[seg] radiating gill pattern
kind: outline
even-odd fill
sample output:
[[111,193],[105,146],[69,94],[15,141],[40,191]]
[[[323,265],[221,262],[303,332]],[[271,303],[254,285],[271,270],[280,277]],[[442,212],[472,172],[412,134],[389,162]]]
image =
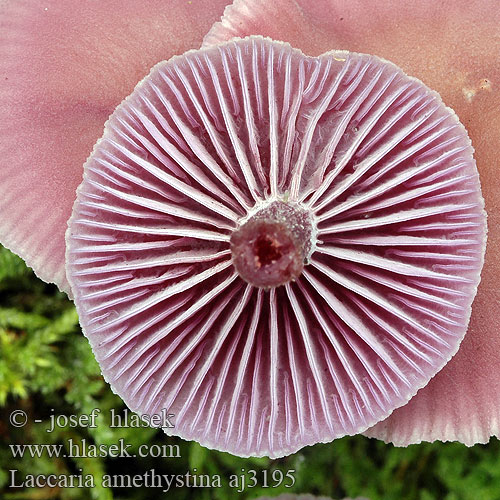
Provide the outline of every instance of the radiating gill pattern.
[[[257,36],[178,56],[157,66],[114,113],[88,162],[68,230],[68,272],[83,327],[108,382],[130,408],[142,414],[156,414],[164,408],[175,415],[175,428],[166,431],[236,455],[283,456],[309,444],[360,432],[399,408],[452,357],[465,333],[482,263],[485,243],[485,216],[471,145],[464,128],[436,94],[389,63],[372,56],[337,51],[313,59],[285,44]],[[276,199],[310,212],[315,225],[313,251],[299,278],[272,289],[255,288],[241,279],[232,264],[230,236],[252,212]]]

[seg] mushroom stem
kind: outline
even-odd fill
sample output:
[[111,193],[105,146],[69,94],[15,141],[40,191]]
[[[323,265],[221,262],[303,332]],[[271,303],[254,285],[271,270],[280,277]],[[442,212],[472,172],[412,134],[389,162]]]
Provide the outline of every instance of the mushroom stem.
[[251,285],[261,288],[268,289],[285,284],[298,278],[312,251],[313,222],[309,213],[299,205],[282,201],[274,200],[245,219],[233,233],[230,240],[233,263],[240,277]]

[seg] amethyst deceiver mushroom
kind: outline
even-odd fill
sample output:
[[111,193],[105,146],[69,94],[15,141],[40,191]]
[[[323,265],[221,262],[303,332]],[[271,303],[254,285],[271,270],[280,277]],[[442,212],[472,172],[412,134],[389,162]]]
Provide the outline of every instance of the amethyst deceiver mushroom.
[[44,0],[0,0],[0,199],[0,242],[23,258],[42,280],[56,283],[60,289],[71,295],[64,268],[65,243],[64,234],[82,175],[83,165],[96,141],[102,134],[105,121],[117,106],[157,62],[201,45],[202,39],[212,24],[219,19],[229,0]]
[[67,271],[83,327],[108,382],[134,412],[151,415],[165,409],[177,416],[173,434],[240,455],[281,456],[313,443],[363,431],[408,401],[455,353],[465,333],[483,259],[485,240],[485,216],[470,140],[455,114],[444,106],[438,95],[388,62],[372,56],[337,50],[312,58],[284,43],[253,36],[178,56],[157,65],[111,117],[87,164],[67,232]]
[[500,290],[499,284],[500,240],[500,189],[499,178],[500,122],[500,11],[497,0],[423,0],[416,2],[401,0],[380,0],[376,2],[331,0],[277,0],[271,3],[264,0],[236,0],[225,12],[223,19],[213,27],[205,39],[205,45],[222,42],[232,37],[258,34],[286,41],[310,55],[319,55],[332,48],[375,54],[393,62],[440,94],[444,102],[453,109],[466,127],[473,144],[488,216],[488,243],[478,293],[473,305],[468,332],[456,355],[408,404],[397,410],[387,419],[365,433],[400,446],[423,441],[459,441],[469,446],[488,442],[491,436],[500,436]]
[[[401,445],[424,440],[459,440],[469,445],[486,440],[499,433],[500,384],[498,374],[500,288],[497,284],[500,226],[497,222],[500,199],[497,178],[500,116],[499,67],[497,63],[500,40],[498,36],[500,13],[494,0],[459,0],[452,2],[409,2],[384,0],[368,5],[363,1],[319,0],[315,2],[282,0],[266,4],[258,0],[238,0],[231,9],[227,9],[221,26],[241,35],[248,32],[268,34],[287,40],[314,56],[334,47],[378,54],[399,64],[406,72],[417,76],[440,93],[446,103],[452,106],[466,125],[474,145],[490,222],[489,240],[481,284],[473,308],[469,332],[458,353],[439,374],[407,404],[369,432],[374,435]],[[99,83],[90,70],[81,74],[71,70],[76,59],[79,69],[96,46],[103,66],[113,67],[115,89],[109,87],[109,94],[116,104],[125,94],[119,85],[129,86],[138,79],[131,74],[131,62],[154,56],[154,51],[142,49],[152,41],[151,32],[168,24],[168,33],[155,40],[175,44],[176,51],[186,46],[199,30],[214,14],[217,2],[186,2],[171,0],[166,13],[164,2],[132,0],[115,9],[111,1],[97,4],[84,1],[46,0],[43,16],[35,2],[3,0],[0,5],[3,57],[1,61],[6,77],[0,80],[0,105],[9,125],[2,133],[2,177],[0,201],[9,198],[9,189],[5,189],[5,168],[12,166],[13,186],[19,185],[44,165],[48,153],[53,164],[69,167],[51,169],[49,178],[57,183],[57,196],[50,198],[51,190],[40,189],[28,178],[24,189],[14,203],[2,205],[0,239],[27,259],[39,276],[53,282],[55,275],[64,277],[62,252],[62,232],[57,236],[57,221],[69,216],[72,200],[71,191],[77,183],[79,144],[88,152],[108,113],[92,114],[92,105],[80,116],[82,102],[92,103],[96,95],[84,90]],[[65,106],[58,106],[59,99],[40,99],[34,91],[49,98],[56,90],[50,84],[55,73],[66,76],[57,80],[75,91],[73,96],[66,94]],[[82,20],[95,44],[80,44],[74,20]],[[115,55],[126,54],[127,63],[119,73]],[[44,210],[43,224],[30,221],[40,209]],[[44,259],[38,254],[50,245],[55,250]],[[122,17],[123,7],[133,14]],[[89,125],[95,127],[94,132],[87,134]],[[131,26],[134,31],[121,36]],[[216,24],[211,33],[220,31]],[[87,22],[89,11],[93,18]]]

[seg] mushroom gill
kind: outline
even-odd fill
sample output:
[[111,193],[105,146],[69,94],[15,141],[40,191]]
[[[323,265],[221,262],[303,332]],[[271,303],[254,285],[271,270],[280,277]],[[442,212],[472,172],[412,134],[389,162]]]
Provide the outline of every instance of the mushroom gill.
[[239,455],[283,456],[309,444],[361,432],[407,402],[454,354],[464,336],[483,261],[486,225],[478,176],[466,130],[437,94],[387,61],[367,55],[337,50],[310,58],[287,44],[260,37],[249,37],[194,51],[158,64],[113,114],[87,163],[67,233],[67,272],[84,332],[91,344],[107,381],[134,412],[151,415],[166,409],[175,415],[175,428],[164,431]]

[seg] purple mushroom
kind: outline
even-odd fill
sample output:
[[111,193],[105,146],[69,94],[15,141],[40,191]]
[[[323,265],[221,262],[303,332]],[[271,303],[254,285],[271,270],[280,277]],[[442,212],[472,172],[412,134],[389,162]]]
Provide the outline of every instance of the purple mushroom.
[[[155,62],[198,46],[211,23],[218,19],[227,1],[190,2],[177,0],[108,1],[100,3],[46,0],[43,5],[25,0],[1,0],[0,5],[1,57],[0,106],[3,117],[0,169],[0,241],[25,258],[39,276],[70,292],[64,269],[64,233],[83,165],[109,114]],[[498,282],[499,225],[498,220],[499,193],[497,181],[500,115],[499,71],[498,67],[500,13],[494,0],[459,0],[455,2],[414,2],[383,0],[367,7],[364,1],[319,0],[315,2],[281,0],[271,3],[258,0],[237,0],[206,38],[207,43],[220,42],[235,35],[262,34],[285,40],[314,56],[335,48],[376,54],[394,62],[439,92],[447,105],[451,105],[466,126],[473,141],[490,223],[489,242],[481,284],[473,309],[469,332],[455,358],[408,403],[368,433],[402,445],[423,440],[460,440],[468,444],[485,441],[499,433],[500,384],[498,374],[500,288]]]
[[167,431],[234,454],[281,456],[313,443],[361,432],[388,415],[406,402],[454,355],[465,333],[481,269],[485,242],[485,216],[470,140],[455,114],[444,106],[438,95],[388,62],[366,55],[334,50],[314,59],[287,45],[257,36],[179,55],[159,65],[114,112],[85,167],[67,234],[67,271],[81,323],[108,382],[133,411],[150,416],[166,410],[176,416],[176,427]]
[[155,63],[192,48],[198,48],[211,25],[219,19],[228,0],[139,0],[108,0],[101,2],[86,0],[0,0],[0,7],[0,112],[2,116],[0,151],[0,242],[21,256],[40,278],[48,282],[55,282],[61,290],[71,294],[64,267],[65,242],[64,236],[77,188],[82,179],[83,165],[96,141],[102,134],[105,120]]

